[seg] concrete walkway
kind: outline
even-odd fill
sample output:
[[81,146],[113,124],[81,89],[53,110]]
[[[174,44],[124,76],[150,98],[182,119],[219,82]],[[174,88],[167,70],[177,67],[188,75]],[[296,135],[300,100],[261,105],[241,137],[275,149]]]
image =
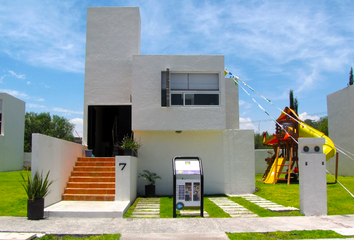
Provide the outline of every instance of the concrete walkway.
[[245,218],[203,218],[151,219],[135,219],[105,218],[67,218],[51,217],[47,219],[36,221],[30,221],[23,217],[0,217],[0,232],[10,232],[23,233],[30,232],[52,234],[109,234],[122,233],[122,240],[137,239],[228,239],[225,232],[237,233],[238,232],[266,232],[281,231],[304,230],[333,230],[343,235],[354,236],[354,215],[339,215],[337,216],[307,217],[302,216],[292,217]]

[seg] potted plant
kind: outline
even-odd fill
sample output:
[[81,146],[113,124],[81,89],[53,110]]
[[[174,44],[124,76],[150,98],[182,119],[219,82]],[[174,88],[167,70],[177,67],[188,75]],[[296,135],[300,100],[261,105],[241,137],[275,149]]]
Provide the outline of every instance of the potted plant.
[[32,179],[28,171],[25,177],[21,172],[21,176],[23,180],[23,183],[21,183],[25,190],[28,197],[27,204],[27,218],[30,220],[36,220],[44,218],[44,198],[50,193],[49,186],[55,181],[49,181],[48,178],[50,171],[48,172],[43,180],[43,172],[39,175],[37,171]]
[[143,170],[143,173],[140,173],[139,176],[148,181],[148,185],[145,185],[145,196],[148,197],[154,197],[155,195],[155,183],[157,179],[161,179],[162,178],[155,173],[147,170]]
[[119,147],[124,150],[124,155],[135,156],[137,157],[138,155],[138,150],[142,145],[139,141],[135,141],[131,135],[130,138],[127,134],[126,136],[124,136],[122,141],[120,143]]

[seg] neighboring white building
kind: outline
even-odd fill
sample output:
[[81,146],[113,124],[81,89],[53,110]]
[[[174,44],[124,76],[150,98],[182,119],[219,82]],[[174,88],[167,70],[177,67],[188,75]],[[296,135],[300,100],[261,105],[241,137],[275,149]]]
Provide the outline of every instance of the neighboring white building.
[[[354,120],[354,86],[352,85],[331,94],[327,95],[328,126],[329,132],[329,136],[334,143],[336,147],[348,151],[353,154],[354,152]],[[338,174],[342,176],[354,176],[354,161],[348,157],[338,151],[339,153],[339,161]],[[333,175],[335,170],[335,160],[334,158],[327,162],[327,168]]]
[[0,93],[0,172],[8,171],[23,170],[24,150],[24,133],[25,111],[25,102],[22,101],[6,93]]
[[[156,182],[156,194],[161,195],[172,195],[172,157],[177,156],[199,156],[203,160],[206,194],[251,193],[255,188],[254,138],[252,130],[239,130],[239,115],[238,88],[231,79],[224,79],[224,56],[196,55],[140,55],[140,18],[139,7],[103,7],[101,8],[88,8],[87,21],[84,115],[84,141],[96,156],[113,156],[122,153],[115,146],[124,136],[133,132],[135,139],[140,140],[143,146],[139,151],[138,173],[146,169],[157,173],[163,179]],[[138,180],[138,192],[143,194],[145,181]]]

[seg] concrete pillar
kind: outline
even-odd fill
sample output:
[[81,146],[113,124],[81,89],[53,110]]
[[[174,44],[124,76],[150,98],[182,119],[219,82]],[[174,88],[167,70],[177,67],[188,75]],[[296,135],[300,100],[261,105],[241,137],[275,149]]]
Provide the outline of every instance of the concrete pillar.
[[299,174],[300,208],[300,212],[308,216],[316,216],[327,215],[327,192],[326,169],[326,157],[323,153],[323,145],[325,142],[325,138],[299,138]]

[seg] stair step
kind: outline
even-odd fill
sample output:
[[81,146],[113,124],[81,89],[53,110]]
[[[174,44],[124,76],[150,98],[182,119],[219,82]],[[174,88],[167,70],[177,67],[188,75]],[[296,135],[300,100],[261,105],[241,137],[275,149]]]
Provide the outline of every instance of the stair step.
[[78,162],[97,162],[95,161],[104,162],[115,162],[115,158],[110,157],[106,158],[96,157],[82,157],[77,159]]
[[115,182],[115,177],[78,177],[73,176],[69,177],[69,182]]
[[105,188],[107,189],[101,188],[90,188],[86,189],[82,188],[66,188],[64,194],[99,194],[115,194],[115,188]]
[[66,187],[62,196],[62,200],[73,201],[115,201],[115,158],[107,158],[85,157],[82,158],[78,158],[77,162],[76,162]]
[[73,171],[71,174],[71,176],[76,177],[115,177],[115,172],[111,171],[112,172],[101,172],[95,171],[97,172],[80,171]]
[[115,195],[113,194],[63,194],[62,196],[62,200],[73,201],[114,201],[115,199]]
[[77,162],[76,161],[75,166],[85,166],[83,167],[88,166],[86,167],[93,166],[115,166],[115,162],[106,162],[102,161],[98,162],[99,161],[92,162],[86,161],[88,162]]
[[113,166],[74,166],[74,171],[86,171],[91,172],[95,171],[102,172],[115,172],[115,167]]
[[115,188],[115,183],[111,182],[112,183],[102,182],[68,182],[67,184],[67,188]]

